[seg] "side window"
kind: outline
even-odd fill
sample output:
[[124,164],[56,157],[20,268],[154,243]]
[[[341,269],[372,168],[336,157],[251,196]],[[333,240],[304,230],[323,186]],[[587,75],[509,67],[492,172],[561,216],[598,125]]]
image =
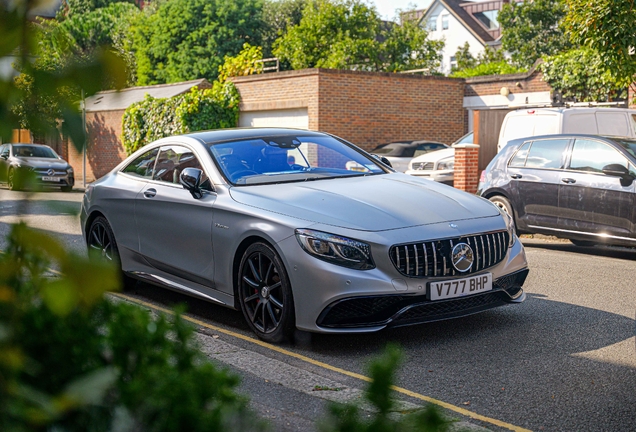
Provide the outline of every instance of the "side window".
[[584,139],[577,139],[575,142],[570,163],[570,169],[573,170],[598,173],[602,172],[603,167],[610,164],[619,164],[627,168],[628,164],[627,159],[615,149],[608,145],[599,141]]
[[416,147],[406,147],[405,149],[404,147],[403,154],[402,153],[401,157],[406,157],[410,158],[414,157],[414,154],[416,150]]
[[442,30],[448,30],[449,28],[449,15],[447,14],[443,14],[442,17],[441,22],[442,20]]
[[133,161],[120,172],[122,172],[144,178],[151,178],[155,162],[159,149],[156,148],[144,153]]
[[9,157],[9,146],[7,145],[3,145],[1,146],[0,147],[0,157],[7,158]]
[[[510,166],[523,166],[527,168],[562,168],[565,151],[568,147],[569,140],[563,139],[558,140],[542,140],[534,141],[530,144],[530,148],[525,156],[520,150],[525,149],[526,144],[520,149],[510,163]],[[520,165],[524,156],[526,164]]]
[[173,145],[175,146],[165,146],[161,147],[154,171],[153,180],[161,181],[174,184],[180,184],[179,177],[184,168],[195,168],[200,169],[203,173],[201,181],[201,187],[210,191],[210,182],[202,167],[201,163],[190,149],[183,146]]
[[532,142],[526,142],[519,148],[515,155],[511,160],[509,164],[510,167],[524,167],[525,165],[528,153],[528,150]]

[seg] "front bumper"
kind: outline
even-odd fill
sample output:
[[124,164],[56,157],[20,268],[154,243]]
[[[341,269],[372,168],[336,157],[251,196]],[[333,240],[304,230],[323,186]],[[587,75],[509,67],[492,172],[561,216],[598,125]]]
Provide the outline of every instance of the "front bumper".
[[485,293],[442,301],[428,301],[419,296],[404,296],[400,295],[357,297],[342,299],[331,304],[322,312],[317,321],[318,326],[329,328],[394,327],[424,323],[465,316],[510,303],[519,303],[525,300],[525,295],[522,286],[528,274],[528,268],[499,278],[493,281],[493,290]]

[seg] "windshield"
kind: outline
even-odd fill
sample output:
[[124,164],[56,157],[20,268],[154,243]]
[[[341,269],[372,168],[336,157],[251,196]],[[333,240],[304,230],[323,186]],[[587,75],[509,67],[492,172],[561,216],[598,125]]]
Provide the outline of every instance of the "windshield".
[[13,145],[13,152],[14,156],[19,157],[28,157],[49,158],[53,158],[57,159],[58,155],[49,147],[36,146],[26,145]]
[[612,137],[610,139],[620,145],[630,154],[634,157],[636,158],[636,140],[621,139],[619,138]]
[[404,151],[408,145],[407,143],[388,143],[390,144],[385,144],[377,147],[370,152],[372,153],[385,156],[394,156],[398,157],[403,155]]
[[377,163],[352,147],[330,136],[287,136],[269,137],[213,144],[209,145],[210,153],[229,182],[235,185],[251,185],[324,179],[385,173],[386,171]]

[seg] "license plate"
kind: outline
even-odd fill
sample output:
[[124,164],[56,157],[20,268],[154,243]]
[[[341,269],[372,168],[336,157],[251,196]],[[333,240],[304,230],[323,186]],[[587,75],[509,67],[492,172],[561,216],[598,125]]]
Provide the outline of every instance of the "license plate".
[[448,280],[429,283],[429,296],[430,300],[436,300],[447,299],[470,295],[478,293],[492,290],[492,273],[486,273],[465,278]]
[[44,176],[43,178],[42,176],[42,181],[49,181],[54,182],[58,182],[62,179],[60,177],[56,177]]

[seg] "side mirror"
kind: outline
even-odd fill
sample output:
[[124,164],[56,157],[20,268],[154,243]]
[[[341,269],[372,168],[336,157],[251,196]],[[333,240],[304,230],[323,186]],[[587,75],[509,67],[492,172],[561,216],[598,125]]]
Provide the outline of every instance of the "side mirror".
[[635,179],[626,167],[620,164],[610,164],[603,167],[602,171],[605,175],[617,177],[621,178],[621,184],[625,185],[629,185]]
[[391,168],[393,168],[391,163],[386,157],[377,155],[378,154],[372,154],[375,158],[379,160],[384,164]]
[[5,159],[3,160],[7,160],[9,157],[9,155],[7,154],[2,154],[1,156],[0,154],[0,158]]
[[183,187],[190,192],[195,199],[201,199],[203,195],[200,185],[202,176],[202,170],[195,168],[184,168],[179,177],[179,180]]

